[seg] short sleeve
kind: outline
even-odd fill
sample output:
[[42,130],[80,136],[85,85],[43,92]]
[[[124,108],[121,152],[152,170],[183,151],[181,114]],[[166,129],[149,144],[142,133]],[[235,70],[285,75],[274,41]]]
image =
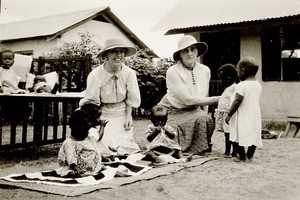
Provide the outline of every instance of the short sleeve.
[[90,73],[87,79],[87,86],[85,92],[85,96],[80,100],[79,105],[80,106],[81,106],[89,102],[99,105],[100,105],[100,87],[101,83],[100,79],[95,76],[95,71]]
[[240,94],[241,96],[245,96],[246,90],[246,89],[245,85],[241,82],[242,83],[237,84],[236,89],[236,93]]
[[139,107],[141,102],[140,92],[137,79],[136,73],[134,70],[130,75],[128,79],[127,86],[127,93],[126,104],[127,104],[132,107],[135,108]]
[[92,128],[89,129],[89,135],[93,140],[98,141],[99,139],[99,133],[97,128],[92,127]]

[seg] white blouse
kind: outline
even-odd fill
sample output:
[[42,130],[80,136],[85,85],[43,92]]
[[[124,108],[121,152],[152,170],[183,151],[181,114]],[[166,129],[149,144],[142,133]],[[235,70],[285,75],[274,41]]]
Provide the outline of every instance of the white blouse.
[[105,71],[103,64],[99,66],[89,73],[87,80],[87,86],[84,98],[80,101],[79,105],[81,106],[87,102],[95,103],[99,105],[103,104],[118,103],[124,101],[128,105],[134,108],[138,108],[141,102],[140,92],[137,79],[136,73],[134,70],[123,64],[120,72],[116,74],[111,74]]
[[175,72],[180,79],[181,81],[175,84],[178,84],[176,85],[183,84],[186,89],[189,93],[189,94],[193,96],[206,97],[208,96],[209,88],[209,83],[211,76],[210,69],[206,66],[202,64],[196,62],[196,64],[192,71],[189,70],[183,67],[181,63],[180,62],[175,65],[171,66],[167,71],[166,77],[167,89],[167,93],[166,97],[173,107],[178,108],[185,108],[186,106],[180,101],[178,97],[175,96],[173,90],[176,90],[177,86],[170,83],[168,75],[171,71]]

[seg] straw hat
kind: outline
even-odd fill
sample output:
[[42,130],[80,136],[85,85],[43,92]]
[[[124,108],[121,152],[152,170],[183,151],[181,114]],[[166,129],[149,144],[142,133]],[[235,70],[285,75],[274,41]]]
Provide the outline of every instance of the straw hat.
[[178,61],[181,60],[180,55],[180,51],[192,45],[196,45],[196,47],[198,51],[198,53],[197,57],[205,54],[208,48],[207,44],[203,42],[197,42],[197,41],[193,36],[189,35],[185,35],[179,40],[178,45],[178,50],[173,53],[173,57],[174,61]]
[[136,53],[136,48],[125,43],[125,42],[122,38],[116,37],[114,37],[106,40],[103,48],[97,56],[98,58],[103,57],[103,53],[105,55],[109,49],[110,50],[116,48],[122,48],[126,49],[126,52],[125,57],[130,56]]

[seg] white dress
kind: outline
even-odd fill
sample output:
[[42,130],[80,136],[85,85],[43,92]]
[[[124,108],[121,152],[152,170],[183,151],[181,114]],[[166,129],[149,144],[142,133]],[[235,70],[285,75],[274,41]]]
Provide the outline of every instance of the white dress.
[[[16,89],[14,88],[18,88],[19,80],[20,82],[20,77],[18,76],[17,75],[13,69],[7,69],[1,68],[0,73],[1,86],[3,87],[3,92],[6,93],[11,93],[15,91]],[[14,85],[12,86],[10,86],[2,83],[6,82],[6,81]]]
[[135,142],[133,138],[133,127],[127,131],[124,127],[124,124],[126,116],[126,105],[136,108],[140,105],[141,99],[136,74],[134,70],[123,64],[120,72],[116,74],[110,74],[104,70],[103,64],[93,70],[89,75],[87,81],[87,86],[84,98],[80,101],[79,105],[81,106],[87,102],[91,102],[100,105],[102,109],[101,119],[104,119],[108,120],[102,140],[99,142],[99,146],[102,150],[102,155],[105,156],[114,155],[115,153],[108,150],[108,146],[117,149],[119,154],[131,154],[139,151],[139,147]]
[[[249,146],[254,145],[258,147],[262,147],[261,130],[261,119],[260,102],[260,98],[262,91],[262,87],[258,81],[244,81],[237,84],[235,92],[239,94],[244,97],[242,102],[239,108],[232,117],[230,121],[230,140],[233,141],[238,142],[240,146]],[[234,100],[235,96],[234,94],[232,100]]]

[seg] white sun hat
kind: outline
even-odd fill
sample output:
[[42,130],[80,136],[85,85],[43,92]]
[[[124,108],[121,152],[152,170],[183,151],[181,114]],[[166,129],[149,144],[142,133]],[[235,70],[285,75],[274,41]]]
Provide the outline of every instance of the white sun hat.
[[173,53],[173,57],[174,61],[178,61],[181,60],[180,55],[180,51],[192,45],[195,45],[198,51],[198,53],[197,57],[205,54],[208,48],[208,45],[204,42],[197,42],[197,41],[193,36],[189,35],[185,35],[179,40],[178,45],[178,50]]
[[118,37],[114,37],[106,40],[103,48],[100,52],[97,57],[100,58],[105,56],[107,52],[108,51],[115,48],[122,48],[126,49],[126,55],[125,53],[126,58],[128,56],[134,55],[136,52],[137,51],[136,48],[125,43],[125,42],[122,38]]

